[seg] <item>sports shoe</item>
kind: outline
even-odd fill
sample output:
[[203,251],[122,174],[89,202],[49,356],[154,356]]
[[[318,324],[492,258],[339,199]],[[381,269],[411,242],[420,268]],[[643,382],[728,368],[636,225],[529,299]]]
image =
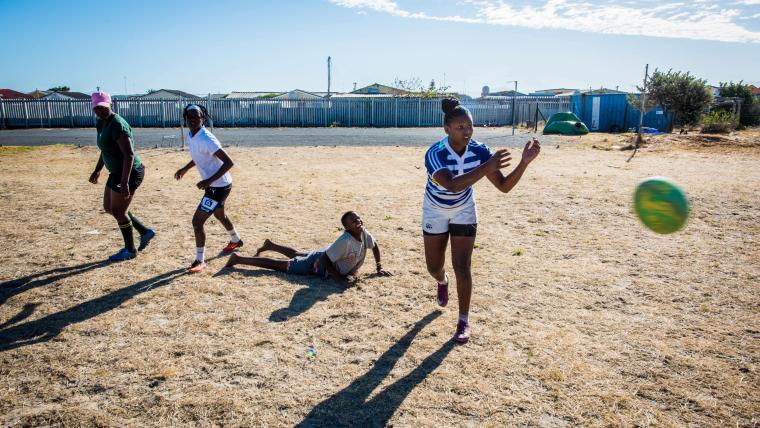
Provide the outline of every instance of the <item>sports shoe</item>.
[[465,321],[459,320],[457,326],[455,334],[453,338],[455,342],[462,344],[467,343],[470,338],[470,328],[469,323]]
[[205,262],[195,260],[188,269],[187,272],[190,273],[198,273],[202,271],[206,268],[206,266]]
[[243,246],[243,241],[241,240],[237,242],[229,242],[226,247],[224,247],[222,251],[225,252],[231,252]]
[[138,251],[143,251],[148,245],[150,241],[154,238],[156,234],[155,230],[151,229],[148,229],[145,234],[141,235],[140,238],[140,243],[138,247]]
[[136,250],[135,252],[130,251],[126,248],[122,248],[120,251],[115,254],[110,256],[109,259],[111,261],[122,261],[135,258],[137,254]]
[[447,306],[448,302],[448,284],[449,282],[447,273],[445,276],[445,283],[438,283],[437,296],[437,301],[439,306],[443,307]]

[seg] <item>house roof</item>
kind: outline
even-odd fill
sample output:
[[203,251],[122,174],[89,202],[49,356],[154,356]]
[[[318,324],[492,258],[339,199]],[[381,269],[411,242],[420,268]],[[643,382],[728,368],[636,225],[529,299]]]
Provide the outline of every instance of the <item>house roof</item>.
[[89,95],[84,93],[72,91],[60,91],[56,93],[75,99],[91,99],[91,95]]
[[50,94],[52,92],[48,91],[35,90],[35,91],[29,93],[29,95],[36,99],[41,98]]
[[411,92],[403,89],[391,87],[383,84],[375,83],[370,85],[357,89],[351,92],[353,94],[386,94],[399,95],[410,94]]
[[30,95],[17,91],[10,89],[0,89],[0,98],[5,99],[31,99],[35,98]]
[[144,95],[140,96],[140,98],[145,98],[160,92],[166,92],[181,98],[196,99],[201,98],[201,97],[182,91],[178,90],[166,89],[158,89],[160,90],[155,90],[148,93]]
[[581,92],[584,94],[592,94],[590,95],[599,94],[625,94],[628,92],[604,88],[599,88],[597,89],[592,89],[584,91]]
[[320,99],[324,98],[327,94],[326,92],[311,92],[298,89],[294,89],[289,91],[250,91],[246,92],[242,91],[233,91],[225,96],[226,99],[249,99],[260,98],[298,100]]
[[323,99],[323,97],[319,95],[313,93],[298,89],[292,90],[274,97],[276,99],[301,100]]
[[551,93],[556,94],[572,92],[579,92],[579,90],[578,89],[566,88],[553,88],[549,89],[542,89],[531,92],[534,94],[539,93]]
[[348,99],[354,99],[375,98],[392,98],[396,96],[392,94],[379,94],[357,93],[343,93],[341,94],[335,94],[330,98],[337,99],[341,98]]
[[508,90],[506,91],[490,92],[484,96],[487,96],[485,97],[492,96],[506,96],[510,97],[514,95],[517,96],[525,96],[526,94],[520,92],[516,92],[513,90]]
[[230,99],[241,99],[258,98],[269,95],[276,96],[286,93],[283,91],[233,91],[226,95],[225,98]]

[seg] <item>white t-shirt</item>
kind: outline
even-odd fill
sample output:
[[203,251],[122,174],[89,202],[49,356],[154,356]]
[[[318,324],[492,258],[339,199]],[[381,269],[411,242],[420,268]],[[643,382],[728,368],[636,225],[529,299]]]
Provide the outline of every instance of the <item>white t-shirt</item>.
[[350,233],[346,231],[331,245],[325,250],[327,255],[341,275],[353,274],[362,266],[367,250],[375,247],[375,241],[371,234],[364,230],[361,237],[361,241],[356,240]]
[[[187,140],[190,153],[193,160],[203,180],[207,179],[216,173],[223,164],[221,160],[214,155],[222,146],[216,137],[203,126],[193,137],[188,130]],[[226,187],[232,183],[231,173],[227,172],[223,176],[211,183],[211,187]]]

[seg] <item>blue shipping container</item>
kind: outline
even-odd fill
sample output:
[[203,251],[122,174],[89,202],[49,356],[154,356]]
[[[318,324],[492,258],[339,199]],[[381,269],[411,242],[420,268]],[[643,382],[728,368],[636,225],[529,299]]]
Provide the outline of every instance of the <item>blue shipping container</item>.
[[[571,96],[572,110],[587,126],[591,132],[621,132],[638,128],[640,110],[631,107],[628,103],[625,94],[580,94]],[[671,122],[672,113],[665,113],[662,107],[658,106],[644,115],[643,126],[656,129],[667,133]]]

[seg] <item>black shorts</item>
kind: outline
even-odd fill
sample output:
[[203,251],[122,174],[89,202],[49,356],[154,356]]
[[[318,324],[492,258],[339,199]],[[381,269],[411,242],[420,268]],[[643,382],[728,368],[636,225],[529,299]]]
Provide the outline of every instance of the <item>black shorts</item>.
[[224,206],[225,201],[230,194],[232,185],[230,185],[223,187],[208,187],[205,191],[204,195],[197,209],[210,214],[217,209]]
[[[145,173],[145,169],[143,165],[138,168],[133,168],[130,174],[129,183],[128,182],[130,193],[134,193],[136,189],[140,186],[144,178]],[[121,191],[121,174],[110,173],[105,185],[110,189],[118,193],[122,192]]]
[[430,233],[423,230],[423,235],[427,235],[431,236],[442,235],[461,236],[470,237],[475,237],[477,233],[477,224],[458,224],[450,223],[448,231],[440,233]]

